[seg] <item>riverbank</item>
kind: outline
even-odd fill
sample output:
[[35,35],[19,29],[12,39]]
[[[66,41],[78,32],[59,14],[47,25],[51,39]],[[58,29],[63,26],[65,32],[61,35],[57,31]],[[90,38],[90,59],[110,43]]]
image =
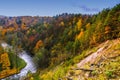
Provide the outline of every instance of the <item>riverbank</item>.
[[19,73],[17,73],[6,78],[4,79],[13,80],[13,79],[20,80],[24,80],[25,76],[28,75],[29,71],[31,73],[35,73],[37,70],[35,64],[33,63],[33,59],[27,52],[23,51],[24,52],[19,53],[19,55],[18,55],[20,59],[25,60],[23,61],[27,63],[25,67],[19,70]]
[[[1,43],[1,46],[3,50],[4,51],[0,53],[1,54],[0,58],[1,57],[5,59],[1,62],[1,68],[0,75],[0,79],[2,79],[10,76],[16,74],[20,73],[20,70],[24,68],[27,64],[26,62],[14,53],[14,50],[13,52],[11,48],[11,50],[7,50],[9,49],[9,45],[5,43]],[[5,65],[8,63],[9,61],[9,65]],[[1,56],[4,54],[5,54],[5,56]],[[4,66],[3,64],[4,62]],[[7,56],[9,57],[6,57]]]
[[27,64],[25,61],[16,55],[12,53],[7,53],[9,57],[10,64],[9,69],[2,70],[0,73],[0,79],[2,79],[10,76],[16,74],[20,73],[20,72]]

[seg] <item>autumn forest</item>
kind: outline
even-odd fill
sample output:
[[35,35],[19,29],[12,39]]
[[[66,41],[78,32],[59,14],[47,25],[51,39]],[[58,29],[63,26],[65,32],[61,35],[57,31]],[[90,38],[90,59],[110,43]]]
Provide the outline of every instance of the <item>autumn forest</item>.
[[[111,79],[118,80],[120,79],[120,63],[119,65],[120,57],[120,4],[117,4],[117,5],[111,8],[107,8],[96,14],[73,14],[65,13],[61,14],[51,17],[47,16],[43,17],[37,16],[20,16],[14,17],[0,16],[0,71],[0,79],[9,80],[107,80]],[[24,69],[27,64],[27,62],[19,56],[25,54],[29,55],[32,58],[34,66],[36,67],[36,71],[35,72],[29,71],[26,72],[26,74],[18,77],[14,77],[10,78],[9,76],[13,76],[13,75],[21,73],[21,70]],[[98,56],[92,55],[96,52],[98,52]],[[95,60],[90,60],[90,56],[94,57],[91,58]],[[82,60],[86,60],[85,59],[87,60],[82,63]],[[25,51],[24,53],[22,52]],[[94,68],[91,67],[93,66]]]

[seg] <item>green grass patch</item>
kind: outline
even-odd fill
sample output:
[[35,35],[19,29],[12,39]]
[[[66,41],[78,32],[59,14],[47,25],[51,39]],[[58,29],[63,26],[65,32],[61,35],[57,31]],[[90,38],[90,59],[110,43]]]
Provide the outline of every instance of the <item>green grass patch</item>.
[[8,53],[11,65],[10,67],[11,69],[14,68],[18,68],[16,69],[20,70],[26,66],[26,62],[22,59],[17,56],[14,52],[11,51]]

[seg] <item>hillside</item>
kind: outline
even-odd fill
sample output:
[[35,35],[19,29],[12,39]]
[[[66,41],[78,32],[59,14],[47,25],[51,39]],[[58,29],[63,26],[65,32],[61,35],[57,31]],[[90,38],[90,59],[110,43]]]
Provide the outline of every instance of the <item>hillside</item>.
[[[82,80],[86,79],[84,78],[89,79],[95,80],[100,79],[98,80],[102,79],[105,80],[109,79],[113,79],[115,80],[120,79],[120,69],[119,65],[120,65],[119,63],[120,59],[120,39],[115,39],[117,40],[109,40],[101,44],[97,47],[95,49],[97,50],[93,53],[90,53],[89,52],[91,52],[91,49],[88,53],[86,53],[87,55],[89,53],[89,57],[88,55],[85,59],[84,59],[80,61],[81,62],[77,64],[78,70],[78,72],[76,69],[76,71],[73,69],[74,76],[75,75],[78,75],[79,80],[80,79],[84,79]],[[88,69],[88,71],[86,70],[83,69]],[[78,76],[75,76],[76,78]],[[83,70],[80,69],[82,68]]]
[[[50,80],[54,79],[52,80],[57,80],[59,76],[59,79],[67,80],[71,79],[69,80],[104,80],[111,79],[116,80],[120,79],[120,69],[119,65],[120,65],[119,63],[120,59],[120,39],[116,39],[114,40],[109,40],[99,45],[98,46],[91,49],[89,49],[85,51],[79,55],[68,61],[58,66],[52,70],[51,69],[48,73],[47,71],[43,76],[42,74],[42,79],[44,80],[48,79]],[[68,64],[70,65],[69,66],[65,66],[68,62],[72,62]],[[67,69],[67,74],[66,72]]]

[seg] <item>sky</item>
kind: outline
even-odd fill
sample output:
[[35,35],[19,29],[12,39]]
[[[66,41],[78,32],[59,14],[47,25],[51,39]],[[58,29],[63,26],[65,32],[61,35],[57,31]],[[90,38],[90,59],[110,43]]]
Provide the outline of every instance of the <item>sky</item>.
[[97,13],[105,8],[111,8],[117,4],[119,4],[120,2],[120,0],[0,0],[0,15],[9,16],[54,16],[58,14],[67,13],[76,13],[89,14],[93,14]]

